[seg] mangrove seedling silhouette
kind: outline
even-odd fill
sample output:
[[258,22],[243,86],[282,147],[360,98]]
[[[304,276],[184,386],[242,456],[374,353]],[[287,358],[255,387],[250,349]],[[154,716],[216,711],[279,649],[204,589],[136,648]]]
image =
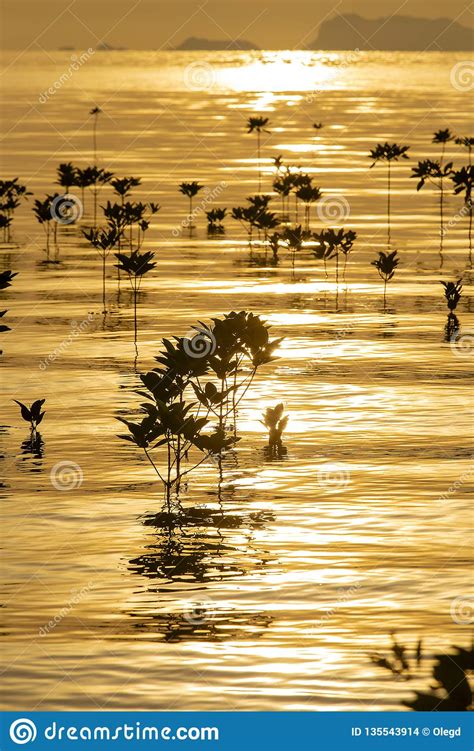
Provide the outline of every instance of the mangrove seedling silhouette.
[[460,300],[462,292],[462,280],[460,279],[454,282],[448,281],[450,282],[440,281],[444,289],[444,293],[447,305],[450,312],[454,312]]
[[223,234],[225,230],[223,223],[226,216],[227,208],[215,208],[206,212],[208,224],[207,230],[209,234]]
[[90,181],[89,186],[92,192],[93,198],[93,226],[96,227],[97,221],[98,198],[101,187],[111,181],[114,176],[113,173],[104,169],[94,166],[87,168],[89,169],[88,176]]
[[102,297],[103,313],[107,313],[106,302],[106,261],[107,257],[117,242],[117,232],[115,228],[109,228],[105,229],[97,229],[83,230],[83,235],[97,251],[102,260]]
[[37,428],[44,418],[45,411],[42,411],[42,407],[45,402],[45,399],[35,400],[30,407],[15,399],[15,403],[17,403],[20,408],[22,418],[29,424],[33,435],[37,433]]
[[301,251],[305,237],[305,233],[301,225],[298,225],[293,227],[286,227],[281,234],[282,243],[290,250],[293,275],[294,277],[296,254],[297,252]]
[[95,106],[90,110],[89,114],[93,119],[93,148],[94,164],[97,165],[97,132],[98,120],[99,116],[102,112],[101,107]]
[[474,147],[474,137],[455,137],[455,143],[465,148],[468,152],[468,163],[471,167],[472,157],[472,151]]
[[275,228],[279,225],[279,220],[274,212],[268,211],[268,206],[271,200],[271,196],[265,195],[250,196],[246,199],[250,205],[243,207],[237,207],[233,208],[231,214],[232,218],[240,222],[244,227],[248,235],[249,246],[252,248],[253,233],[254,229],[258,230],[259,235],[263,229],[266,239],[270,230]]
[[344,259],[343,277],[345,280],[345,273],[348,255],[352,249],[354,243],[357,238],[356,232],[349,230],[346,231],[342,228],[338,230],[330,228],[321,231],[320,233],[314,233],[313,237],[319,244],[319,248],[316,249],[315,254],[318,258],[322,257],[325,263],[334,257],[335,261],[336,289],[337,294],[339,282],[339,253],[343,253]]
[[[16,276],[18,272],[13,272],[10,270],[6,270],[0,273],[0,291],[6,289],[11,286],[12,279]],[[7,312],[7,310],[0,310],[0,334],[10,330],[10,327],[2,322],[3,318]],[[1,349],[0,354],[3,354]]]
[[128,275],[132,290],[133,296],[134,324],[134,336],[135,348],[137,343],[137,302],[138,294],[143,277],[157,265],[153,261],[155,255],[152,251],[141,252],[138,250],[133,250],[130,255],[119,253],[114,254],[120,263],[115,266]]
[[57,168],[57,183],[64,189],[64,193],[69,193],[71,188],[72,187],[77,185],[77,169],[71,162],[59,164]]
[[271,132],[265,128],[269,123],[269,119],[261,116],[254,116],[247,119],[247,132],[250,133],[256,132],[257,136],[257,150],[258,172],[258,192],[261,193],[261,166],[260,162],[261,158],[261,134]]
[[53,222],[52,228],[53,241],[56,242],[57,232],[57,223],[54,218],[52,207],[54,200],[60,196],[56,192],[55,194],[46,196],[44,200],[35,199],[33,208],[33,212],[37,220],[44,229],[46,237],[46,251],[47,263],[50,259],[50,250],[51,222]]
[[[468,679],[468,674],[474,670],[474,647],[467,649],[460,647],[452,647],[455,653],[435,655],[435,660],[432,670],[433,684],[428,692],[415,691],[415,698],[408,700],[403,700],[401,704],[415,711],[468,711],[472,705],[473,694]],[[415,676],[423,658],[421,639],[415,649],[411,650],[398,642],[392,633],[391,654],[385,655],[378,653],[373,653],[369,655],[371,662],[378,667],[389,671],[394,677],[409,680]]]
[[401,159],[409,159],[408,153],[409,146],[402,146],[395,143],[391,144],[387,142],[383,144],[378,144],[374,149],[370,151],[369,158],[373,160],[370,168],[374,167],[378,162],[387,163],[387,247],[390,248],[391,242],[391,163],[396,162]]
[[282,402],[273,407],[268,407],[265,411],[260,421],[268,431],[268,446],[271,452],[277,453],[281,451],[283,444],[282,439],[283,433],[287,426],[289,417],[284,415],[284,406]]
[[444,160],[446,145],[449,142],[454,140],[455,138],[454,134],[451,132],[449,128],[445,128],[435,132],[432,139],[432,143],[437,144],[441,144],[441,152],[440,163],[442,164]]
[[474,166],[468,164],[468,166],[452,172],[451,179],[454,185],[454,193],[457,195],[461,193],[463,194],[464,202],[464,211],[468,213],[469,220],[468,229],[469,261],[472,262],[472,223],[473,213],[472,192],[474,176]]
[[273,190],[281,197],[281,221],[289,221],[289,198],[293,185],[293,178],[290,172],[288,171],[284,174],[276,177],[273,183]]
[[179,190],[181,193],[189,198],[189,231],[191,237],[193,226],[193,198],[203,189],[203,185],[196,181],[190,182],[184,182],[179,185]]
[[[163,338],[163,350],[156,358],[158,367],[140,377],[145,389],[137,392],[148,400],[140,407],[144,416],[139,423],[118,418],[127,425],[130,435],[120,436],[141,448],[163,483],[167,508],[170,514],[173,493],[179,505],[179,492],[182,479],[209,458],[219,456],[233,446],[238,439],[235,434],[230,437],[226,434],[226,421],[231,414],[235,418],[238,405],[249,389],[259,368],[275,359],[273,352],[282,339],[269,340],[269,327],[257,315],[243,311],[230,313],[221,318],[213,318],[210,324],[199,323],[194,329],[195,333],[188,337],[175,337],[173,341]],[[191,454],[204,454],[197,461],[192,459]],[[218,424],[211,425],[212,418],[217,418]]]
[[14,211],[20,206],[22,200],[32,194],[26,187],[18,182],[19,177],[7,180],[0,180],[0,227],[3,231],[3,242],[7,243],[11,242],[11,232],[10,228],[13,220]]
[[313,128],[317,130],[319,130],[323,128],[323,123],[319,122],[315,123],[313,123]]
[[322,195],[321,190],[317,187],[310,184],[302,184],[297,190],[295,195],[298,199],[302,200],[305,206],[305,229],[308,233],[310,230],[310,213],[311,205],[320,199]]
[[399,264],[398,251],[393,251],[390,253],[386,253],[382,251],[379,251],[379,257],[370,263],[375,267],[384,283],[383,294],[383,299],[384,309],[386,306],[386,295],[387,283],[392,279]]
[[444,180],[452,176],[452,162],[443,165],[441,161],[436,161],[428,159],[417,162],[417,166],[412,168],[412,173],[411,177],[418,179],[417,188],[417,192],[421,190],[427,182],[439,191],[439,206],[440,226],[439,230],[440,240],[440,245],[439,249],[440,253],[441,267],[443,263],[443,258],[442,254],[443,248],[443,241],[445,233],[444,222]]

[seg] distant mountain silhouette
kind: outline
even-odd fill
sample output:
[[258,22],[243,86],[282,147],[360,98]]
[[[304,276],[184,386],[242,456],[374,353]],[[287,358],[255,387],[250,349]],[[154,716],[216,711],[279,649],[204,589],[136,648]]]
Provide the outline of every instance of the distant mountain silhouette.
[[322,23],[317,38],[309,45],[309,49],[340,50],[394,50],[413,51],[428,50],[437,51],[472,50],[474,39],[474,31],[448,18],[429,19],[405,16],[382,17],[377,19],[367,19],[355,14],[347,14],[333,17]]
[[244,39],[230,40],[214,40],[205,38],[189,37],[174,49],[179,50],[255,50],[259,49],[254,43]]

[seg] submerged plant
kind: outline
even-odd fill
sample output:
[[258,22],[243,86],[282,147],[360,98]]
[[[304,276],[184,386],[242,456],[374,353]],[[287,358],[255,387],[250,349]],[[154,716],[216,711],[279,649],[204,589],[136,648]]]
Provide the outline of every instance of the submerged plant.
[[[141,376],[144,389],[138,393],[148,400],[141,407],[143,416],[139,423],[119,418],[128,426],[129,434],[119,436],[141,448],[164,485],[167,508],[170,514],[172,493],[178,498],[182,479],[210,457],[217,457],[233,446],[238,439],[226,433],[227,422],[231,416],[234,422],[238,405],[249,389],[257,371],[261,366],[274,360],[274,351],[281,339],[270,341],[267,324],[250,312],[230,313],[222,318],[213,318],[210,325],[199,323],[188,337],[176,337],[172,340],[163,339],[163,350],[156,358],[159,367]],[[193,463],[190,456],[194,450],[204,455]],[[210,424],[214,418],[218,424]]]
[[392,279],[399,264],[398,252],[396,250],[390,253],[384,253],[383,251],[379,251],[379,258],[371,262],[371,265],[375,266],[380,276],[384,283],[383,300],[385,309],[386,303],[386,295],[387,283]]
[[441,266],[443,261],[442,257],[443,245],[443,240],[445,232],[444,223],[444,180],[452,176],[452,169],[453,163],[450,162],[444,165],[441,161],[436,161],[428,159],[417,162],[417,166],[413,168],[411,177],[418,179],[417,188],[417,192],[421,190],[427,182],[434,186],[435,189],[439,191],[439,203],[440,225],[439,233],[440,237],[440,244]]
[[395,143],[391,144],[387,142],[383,144],[378,144],[374,149],[370,151],[369,158],[373,160],[370,168],[374,167],[378,162],[387,163],[387,247],[390,248],[391,242],[391,163],[403,159],[409,159],[408,153],[409,146],[402,146]]
[[119,253],[114,254],[119,262],[116,266],[119,270],[124,272],[128,275],[132,290],[133,296],[134,324],[134,341],[136,347],[137,339],[137,302],[138,294],[143,277],[157,265],[153,261],[155,255],[152,251],[142,252],[138,250],[133,250],[130,255]]
[[261,167],[260,163],[261,155],[261,133],[267,133],[271,132],[265,128],[269,123],[269,119],[261,116],[254,116],[247,119],[247,123],[248,133],[256,132],[257,136],[257,150],[258,172],[258,192],[261,193]]
[[191,182],[184,182],[179,185],[179,190],[181,193],[189,198],[189,232],[191,237],[193,226],[193,199],[204,186],[195,180]]
[[473,214],[472,193],[474,177],[474,166],[471,165],[452,172],[451,176],[454,186],[454,193],[457,195],[463,192],[464,203],[464,207],[468,214],[469,219],[468,228],[469,257],[472,262],[472,220]]
[[[13,272],[10,270],[6,270],[0,273],[0,291],[6,289],[11,286],[11,282],[18,272]],[[10,330],[10,327],[0,321],[0,334]],[[3,319],[8,310],[0,310],[0,319]],[[0,355],[2,352],[0,349]]]
[[99,115],[102,113],[101,107],[95,106],[90,110],[89,115],[93,117],[93,148],[94,164],[97,165],[97,128]]
[[32,194],[26,187],[18,182],[19,177],[7,180],[0,180],[0,227],[3,231],[3,242],[11,242],[11,237],[10,228],[12,223],[14,212],[20,205],[22,200]]
[[268,407],[265,411],[260,422],[268,429],[268,444],[270,449],[274,451],[282,450],[282,435],[288,424],[289,417],[284,415],[284,406],[282,402],[273,407]]
[[52,210],[53,202],[60,196],[56,192],[55,194],[46,196],[44,200],[36,199],[34,202],[33,211],[37,220],[44,229],[46,237],[46,251],[47,261],[49,261],[51,228],[50,224],[53,220],[53,240],[56,241],[57,227],[57,223],[54,218],[54,213]]
[[223,222],[226,216],[227,208],[215,208],[206,212],[206,216],[208,221],[208,227],[207,229],[209,234],[223,234],[225,230],[223,224]]
[[30,425],[32,434],[35,434],[39,425],[43,419],[46,412],[41,409],[46,399],[35,400],[29,408],[21,402],[15,399],[14,401],[19,405],[22,418]]
[[343,252],[344,258],[343,278],[345,278],[345,273],[348,256],[357,237],[356,232],[349,230],[345,231],[343,228],[337,229],[330,228],[314,234],[314,238],[318,241],[319,247],[314,254],[318,257],[322,257],[325,262],[335,257],[336,290],[338,289],[339,279],[339,254]]
[[461,297],[462,291],[462,280],[460,279],[455,282],[448,281],[450,282],[440,281],[444,289],[444,293],[448,309],[451,313],[456,309]]
[[106,261],[107,257],[117,242],[117,233],[116,229],[110,227],[106,229],[97,229],[83,230],[84,236],[98,252],[102,260],[102,295],[103,313],[107,313],[106,304]]

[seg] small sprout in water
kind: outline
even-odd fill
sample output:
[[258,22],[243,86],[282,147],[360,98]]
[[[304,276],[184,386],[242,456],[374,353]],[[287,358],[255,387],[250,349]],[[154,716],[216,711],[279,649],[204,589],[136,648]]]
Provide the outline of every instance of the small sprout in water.
[[386,291],[387,283],[393,278],[396,269],[399,264],[399,260],[397,250],[387,254],[380,250],[378,259],[371,262],[371,265],[375,266],[380,276],[384,282],[384,308],[386,303]]
[[271,132],[265,128],[269,123],[269,119],[260,116],[249,117],[247,123],[248,133],[257,132],[257,149],[258,171],[258,192],[261,193],[261,169],[260,165],[261,149],[261,133],[267,133]]
[[204,186],[197,181],[193,181],[188,183],[184,182],[179,185],[179,190],[181,193],[189,198],[189,231],[191,236],[193,225],[193,199]]
[[452,313],[455,310],[460,300],[462,292],[462,283],[460,279],[455,282],[446,282],[442,281],[440,282],[444,288],[444,293],[446,300],[448,308]]
[[156,263],[153,260],[155,256],[152,251],[141,252],[135,250],[129,255],[121,253],[116,253],[115,255],[119,262],[116,266],[119,270],[124,272],[128,275],[133,292],[134,310],[134,340],[136,346],[137,338],[137,299],[142,277],[155,267]]
[[24,404],[17,400],[13,400],[19,405],[22,418],[30,424],[32,432],[35,433],[39,424],[41,423],[46,412],[41,410],[46,399],[41,399],[33,402],[29,408]]
[[220,234],[224,233],[224,229],[223,222],[225,218],[227,210],[226,208],[216,208],[206,212],[206,216],[208,221],[208,234]]
[[374,167],[377,162],[385,162],[387,165],[387,236],[388,248],[391,244],[391,162],[401,159],[409,159],[408,153],[409,146],[401,146],[395,143],[391,144],[387,142],[383,144],[378,144],[374,149],[370,151],[369,158],[373,160],[370,168]]
[[289,418],[288,416],[284,416],[284,406],[282,402],[273,407],[268,407],[262,417],[263,419],[259,421],[267,428],[269,436],[269,444],[270,449],[278,450],[282,448],[282,435],[287,426]]
[[313,123],[313,128],[317,130],[319,130],[323,128],[323,123],[319,122],[315,123]]

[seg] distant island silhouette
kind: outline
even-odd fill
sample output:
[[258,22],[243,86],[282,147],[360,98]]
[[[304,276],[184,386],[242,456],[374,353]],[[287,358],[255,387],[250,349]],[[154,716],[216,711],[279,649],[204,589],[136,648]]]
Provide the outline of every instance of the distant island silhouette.
[[367,19],[355,14],[336,15],[321,24],[317,38],[308,45],[308,49],[341,50],[385,50],[418,51],[426,50],[439,51],[468,51],[473,49],[474,31],[448,18],[431,19],[398,15],[373,19]]
[[252,42],[244,39],[230,40],[214,40],[206,38],[193,37],[189,37],[174,49],[179,51],[194,50],[207,50],[211,51],[218,50],[258,50],[260,48]]

